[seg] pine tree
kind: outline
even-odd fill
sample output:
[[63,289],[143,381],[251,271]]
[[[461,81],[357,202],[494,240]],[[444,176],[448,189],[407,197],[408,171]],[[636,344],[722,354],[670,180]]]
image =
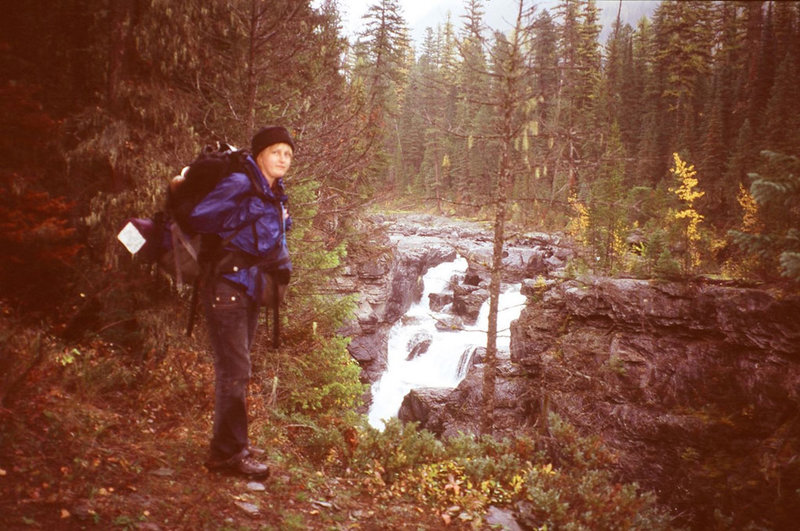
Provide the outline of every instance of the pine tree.
[[753,14],[753,18],[760,23],[758,27],[758,40],[755,44],[755,53],[753,57],[754,65],[750,80],[751,84],[749,88],[748,99],[748,118],[756,131],[762,131],[763,123],[763,113],[767,103],[774,78],[776,66],[776,48],[773,23],[773,4],[769,2],[761,24],[761,13]]
[[561,21],[560,28],[559,48],[560,86],[557,95],[557,113],[559,117],[554,132],[559,141],[556,147],[557,159],[561,167],[556,168],[556,173],[566,175],[566,190],[568,195],[575,194],[578,184],[578,160],[581,156],[579,131],[580,105],[589,96],[581,94],[582,76],[578,73],[582,66],[580,61],[581,41],[578,0],[562,0],[557,9]]
[[660,76],[655,67],[655,43],[653,27],[647,19],[641,19],[637,27],[634,42],[634,67],[637,79],[641,79],[641,92],[642,96],[640,136],[636,149],[637,155],[637,167],[635,171],[635,182],[640,184],[653,186],[660,182],[667,169],[663,156],[663,147],[666,143],[667,129],[662,120],[665,104],[660,95]]
[[721,81],[717,76],[714,81],[713,95],[706,104],[703,142],[699,150],[703,155],[699,167],[704,179],[706,193],[703,210],[712,219],[723,221],[723,215],[732,205],[725,199],[731,196],[729,183],[724,180],[727,148],[725,144],[724,115]]
[[761,223],[761,232],[730,231],[729,235],[734,243],[750,255],[756,257],[762,265],[762,273],[767,279],[780,276],[800,283],[800,202],[800,160],[795,156],[765,151],[761,153],[763,162],[758,172],[750,175],[753,181],[750,187],[750,194],[758,205],[758,218]]
[[458,71],[456,117],[458,126],[457,138],[458,148],[453,165],[460,175],[462,195],[457,200],[480,206],[485,203],[489,193],[487,176],[491,170],[490,142],[481,137],[481,131],[485,131],[487,110],[485,104],[488,90],[487,65],[484,50],[483,5],[480,0],[469,0],[465,17],[465,22],[458,45],[461,60]]
[[654,18],[656,53],[654,58],[660,86],[660,97],[664,100],[665,108],[660,118],[668,132],[667,144],[660,146],[659,156],[666,158],[669,152],[689,149],[696,144],[700,136],[696,126],[696,119],[702,108],[698,101],[702,94],[701,89],[704,78],[710,71],[710,53],[712,29],[710,22],[711,17],[710,4],[686,2],[666,1],[660,4]]
[[757,166],[759,159],[758,153],[754,147],[755,143],[751,126],[747,119],[739,130],[737,139],[731,152],[727,162],[726,181],[730,187],[737,187],[747,183],[747,171]]
[[633,29],[627,24],[623,26],[617,19],[607,43],[605,67],[603,71],[605,83],[604,96],[605,104],[602,110],[604,123],[603,129],[610,128],[615,121],[620,129],[620,134],[627,149],[632,149],[639,132],[641,86],[642,80],[638,77],[634,66],[633,43]]
[[584,180],[589,182],[597,167],[597,162],[601,148],[595,135],[597,115],[595,103],[600,77],[600,49],[597,40],[600,30],[597,20],[597,9],[594,1],[562,0],[558,7],[561,19],[560,52],[560,64],[561,88],[558,98],[558,137],[564,140],[556,148],[567,167],[560,172],[566,173],[567,187],[571,193],[575,193]]
[[800,153],[800,122],[797,111],[800,99],[797,89],[800,78],[798,71],[796,58],[793,51],[786,55],[777,70],[769,99],[766,106],[762,128],[766,145],[770,150],[791,154]]
[[412,193],[416,189],[412,185],[418,181],[422,167],[425,145],[425,133],[426,125],[423,113],[418,112],[420,104],[424,99],[426,80],[431,74],[431,70],[436,67],[438,52],[433,28],[427,27],[421,55],[409,73],[406,94],[399,120],[402,156],[400,161],[401,170],[397,180],[397,193]]
[[367,97],[368,124],[371,134],[379,139],[377,144],[381,150],[376,153],[375,166],[370,169],[374,180],[380,176],[392,183],[394,176],[389,162],[396,154],[397,125],[395,120],[399,111],[401,103],[399,98],[405,85],[405,79],[409,66],[409,41],[407,28],[397,0],[380,0],[371,6],[363,17],[365,28],[358,38],[357,46],[360,56],[354,74],[364,80]]
[[533,13],[523,11],[523,1],[519,0],[515,25],[508,39],[497,31],[491,57],[492,88],[490,93],[496,109],[495,130],[498,139],[500,152],[495,191],[493,253],[489,293],[489,319],[482,391],[483,395],[483,406],[481,416],[481,430],[485,433],[491,433],[494,425],[497,327],[498,305],[503,265],[503,251],[509,194],[513,181],[515,144],[529,119],[527,113],[532,95],[531,89],[527,82],[530,78],[528,67],[531,63],[527,56],[532,50],[529,18]]
[[[535,113],[532,117],[535,121],[536,130],[530,132],[532,136],[529,158],[531,166],[528,170],[532,181],[535,185],[532,190],[530,186],[526,192],[530,195],[531,203],[525,208],[526,212],[537,206],[541,209],[551,207],[559,194],[555,177],[556,156],[552,148],[558,131],[558,114],[557,97],[559,89],[559,58],[557,53],[558,37],[556,25],[548,11],[544,11],[537,16],[532,26],[533,35],[530,74],[533,93],[538,100],[538,104]],[[547,213],[542,213],[541,219],[547,218]]]
[[591,187],[588,211],[588,227],[587,242],[592,249],[592,254],[596,259],[592,265],[606,272],[618,272],[622,266],[621,259],[626,250],[626,240],[629,228],[627,216],[628,208],[626,202],[627,196],[624,184],[625,170],[625,154],[618,126],[613,123],[597,177]]

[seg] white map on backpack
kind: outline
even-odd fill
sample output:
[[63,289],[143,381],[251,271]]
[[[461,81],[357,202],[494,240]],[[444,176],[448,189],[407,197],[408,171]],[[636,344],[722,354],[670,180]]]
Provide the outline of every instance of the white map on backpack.
[[134,225],[130,222],[128,222],[116,237],[128,250],[132,254],[134,254],[140,250],[147,241]]

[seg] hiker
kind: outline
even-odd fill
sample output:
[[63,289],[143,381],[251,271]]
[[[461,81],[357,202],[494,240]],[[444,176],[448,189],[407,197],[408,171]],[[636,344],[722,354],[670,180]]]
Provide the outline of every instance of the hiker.
[[[291,269],[284,233],[291,225],[282,178],[290,167],[295,145],[290,133],[281,126],[268,126],[260,129],[252,138],[251,153],[244,162],[252,172],[250,178],[242,171],[235,171],[221,180],[211,192],[193,208],[189,217],[193,230],[204,235],[210,235],[225,248],[216,250],[217,256],[203,273],[200,294],[208,330],[215,371],[215,393],[213,431],[207,469],[256,478],[268,477],[269,467],[254,458],[265,452],[249,444],[246,394],[251,372],[250,353],[257,325],[259,307],[270,302],[265,294],[270,280],[267,271],[279,270],[286,285]],[[257,184],[264,189],[253,190]],[[204,247],[201,252],[212,252]]]

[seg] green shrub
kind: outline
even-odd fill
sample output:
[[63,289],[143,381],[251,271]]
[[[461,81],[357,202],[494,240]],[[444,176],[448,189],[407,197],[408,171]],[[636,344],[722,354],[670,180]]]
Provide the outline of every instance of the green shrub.
[[425,430],[419,432],[417,423],[404,424],[395,418],[386,422],[383,432],[368,426],[363,429],[355,457],[355,462],[372,473],[373,478],[382,484],[387,484],[393,481],[400,475],[419,466],[436,462],[444,456],[444,445],[432,434]]
[[550,415],[550,436],[545,437],[525,434],[503,439],[486,436],[479,437],[463,434],[441,443],[425,430],[419,431],[416,424],[403,425],[395,419],[387,423],[384,432],[370,429],[363,436],[358,452],[358,463],[365,477],[364,488],[379,499],[389,502],[393,499],[410,499],[434,507],[446,521],[454,517],[481,526],[483,516],[491,505],[513,505],[523,526],[532,529],[669,529],[671,521],[658,506],[653,494],[641,491],[635,484],[620,484],[613,476],[614,457],[596,437],[581,437],[575,428],[555,415]]

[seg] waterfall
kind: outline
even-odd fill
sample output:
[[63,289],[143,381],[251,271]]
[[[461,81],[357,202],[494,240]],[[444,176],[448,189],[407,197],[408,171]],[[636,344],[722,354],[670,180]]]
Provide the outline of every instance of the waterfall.
[[[462,327],[457,330],[441,330],[436,324],[451,320],[451,304],[447,304],[439,311],[432,310],[429,305],[429,295],[453,291],[450,287],[453,277],[465,274],[468,265],[466,259],[460,257],[454,261],[444,263],[429,269],[423,278],[424,292],[419,302],[411,306],[403,318],[394,325],[389,334],[387,368],[380,379],[372,386],[372,403],[368,416],[371,426],[383,429],[383,420],[396,416],[404,397],[410,390],[423,387],[455,388],[465,376],[476,348],[486,346],[488,323],[489,301],[484,302],[475,325]],[[499,301],[497,351],[508,351],[510,347],[510,323],[518,317],[526,299],[520,292],[520,285],[503,286]]]
[[470,346],[462,353],[458,364],[457,371],[457,376],[459,380],[462,380],[466,375],[473,359],[476,351],[479,348],[476,346]]

